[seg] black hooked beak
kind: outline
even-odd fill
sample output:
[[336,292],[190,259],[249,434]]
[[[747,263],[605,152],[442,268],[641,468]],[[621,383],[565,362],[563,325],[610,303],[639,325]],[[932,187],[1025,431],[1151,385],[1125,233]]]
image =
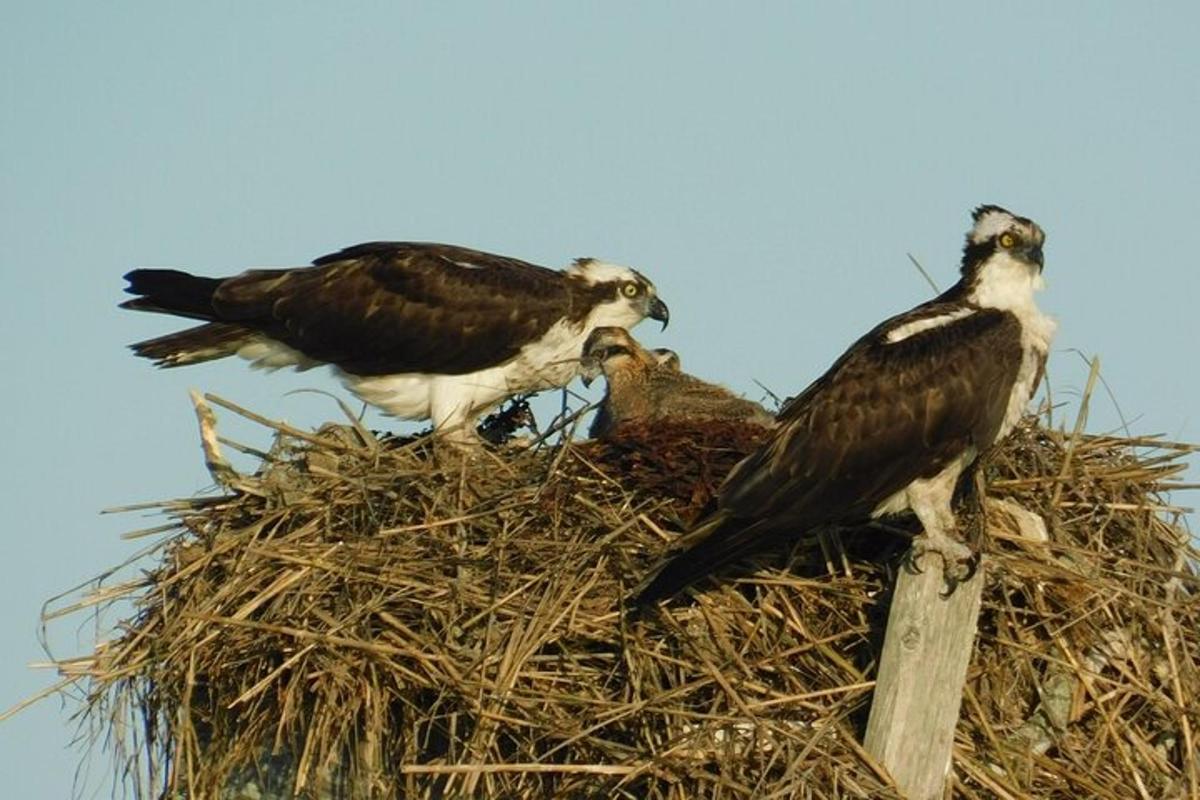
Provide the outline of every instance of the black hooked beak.
[[584,355],[580,360],[580,368],[579,372],[581,381],[585,387],[589,387],[602,373],[601,360],[594,354]]
[[662,330],[666,328],[669,322],[670,315],[668,306],[658,297],[654,297],[651,302],[648,313],[649,317],[662,323]]
[[1034,264],[1038,267],[1039,273],[1043,272],[1044,266],[1044,257],[1041,245],[1034,245],[1027,250],[1026,255],[1027,260]]

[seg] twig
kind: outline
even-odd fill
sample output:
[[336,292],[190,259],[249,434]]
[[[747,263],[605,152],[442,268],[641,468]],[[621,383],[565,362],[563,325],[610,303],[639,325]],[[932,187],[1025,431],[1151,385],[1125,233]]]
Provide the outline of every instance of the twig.
[[910,261],[924,278],[936,294],[940,294],[940,289],[937,284],[930,275],[915,257],[910,253],[905,253]]
[[1056,483],[1051,502],[1051,508],[1057,507],[1061,498],[1064,484],[1063,480],[1068,475],[1074,453],[1082,435],[1088,416],[1089,402],[1097,379],[1099,375],[1100,362],[1098,356],[1092,359],[1089,377],[1082,397],[1073,432],[1067,443],[1061,467],[1058,476],[1060,480]]
[[215,415],[199,391],[193,389],[189,391],[199,426],[202,447],[205,459],[205,465],[216,483],[230,489],[242,478],[222,454],[216,431],[216,420]]

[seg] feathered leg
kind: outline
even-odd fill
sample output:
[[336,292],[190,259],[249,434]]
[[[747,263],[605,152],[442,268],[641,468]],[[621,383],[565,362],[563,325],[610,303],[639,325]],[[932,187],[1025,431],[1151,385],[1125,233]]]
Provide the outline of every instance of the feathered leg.
[[943,573],[947,583],[952,589],[960,581],[970,577],[974,573],[976,556],[972,550],[953,536],[959,529],[952,509],[951,504],[960,469],[948,468],[932,479],[914,482],[907,492],[909,504],[924,529],[913,541],[907,560],[912,568],[917,569],[921,558],[928,553],[937,553],[943,561]]

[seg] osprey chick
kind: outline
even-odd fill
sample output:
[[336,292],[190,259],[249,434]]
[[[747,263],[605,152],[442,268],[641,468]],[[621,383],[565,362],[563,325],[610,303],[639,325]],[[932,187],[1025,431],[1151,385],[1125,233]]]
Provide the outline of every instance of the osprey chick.
[[623,423],[635,420],[722,420],[743,422],[769,428],[775,424],[774,417],[756,403],[737,396],[725,388],[705,382],[681,371],[678,355],[669,350],[646,351],[623,327],[601,327],[595,329],[585,342],[581,361],[586,384],[603,371],[608,388],[588,433],[594,439],[612,434]]
[[963,253],[960,280],[940,296],[880,324],[853,344],[824,374],[786,404],[768,441],[734,468],[721,486],[716,511],[677,541],[676,552],[641,587],[632,600],[640,606],[671,595],[728,562],[789,540],[819,526],[859,522],[912,509],[924,528],[909,556],[914,563],[925,551],[940,554],[949,580],[962,576],[971,550],[951,537],[956,527],[950,503],[958,478],[979,455],[1008,434],[1019,421],[1040,379],[1056,323],[1037,309],[1033,294],[1043,287],[1043,231],[1035,222],[988,204],[975,210]]
[[663,348],[659,347],[649,351],[654,357],[656,361],[659,365],[678,372],[682,370],[681,363],[681,359],[677,352],[668,348]]
[[359,398],[399,418],[432,420],[436,431],[460,443],[474,443],[476,419],[508,397],[567,385],[578,372],[578,354],[590,331],[601,325],[633,326],[648,316],[666,324],[670,313],[651,282],[635,270],[592,259],[582,259],[560,272],[510,258],[445,244],[376,242],[354,246],[316,260],[312,267],[251,270],[229,278],[205,278],[170,269],[138,269],[127,274],[128,292],[139,296],[122,304],[123,308],[166,313],[205,321],[202,325],[132,345],[134,352],[169,368],[235,355],[248,359],[254,367],[307,369],[326,364]]

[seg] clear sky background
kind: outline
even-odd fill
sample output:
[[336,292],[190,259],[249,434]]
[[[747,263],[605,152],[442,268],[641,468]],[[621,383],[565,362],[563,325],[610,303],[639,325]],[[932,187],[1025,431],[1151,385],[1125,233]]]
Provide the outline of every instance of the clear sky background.
[[[0,408],[3,412],[0,708],[10,706],[54,680],[26,665],[43,658],[35,636],[41,602],[123,560],[140,545],[118,535],[156,522],[142,514],[99,516],[103,507],[193,494],[209,487],[186,389],[199,386],[269,415],[311,427],[340,413],[327,397],[286,393],[302,386],[342,392],[325,372],[263,376],[234,361],[163,372],[126,352],[125,344],[177,328],[166,317],[119,312],[123,273],[134,266],[177,266],[224,275],[252,266],[299,265],[350,243],[381,238],[453,242],[558,267],[584,255],[635,265],[654,280],[673,311],[670,329],[639,328],[646,344],[676,348],[688,370],[759,398],[755,378],[785,396],[805,386],[865,329],[931,294],[905,255],[917,257],[943,288],[953,281],[971,207],[989,201],[1034,218],[1048,231],[1045,308],[1061,320],[1049,371],[1055,398],[1071,404],[1087,376],[1077,351],[1102,356],[1103,372],[1134,432],[1200,440],[1195,362],[1200,173],[1200,4],[914,3],[856,5],[665,3],[37,3],[7,4],[0,27]],[[0,726],[0,794],[25,798],[67,797],[79,757],[68,716],[77,706],[51,699]],[[64,656],[85,650],[93,632],[80,620],[57,625],[53,645]],[[1114,404],[1100,395],[1089,427],[1104,431],[1120,424]],[[221,415],[223,432],[261,447],[267,435]]]

